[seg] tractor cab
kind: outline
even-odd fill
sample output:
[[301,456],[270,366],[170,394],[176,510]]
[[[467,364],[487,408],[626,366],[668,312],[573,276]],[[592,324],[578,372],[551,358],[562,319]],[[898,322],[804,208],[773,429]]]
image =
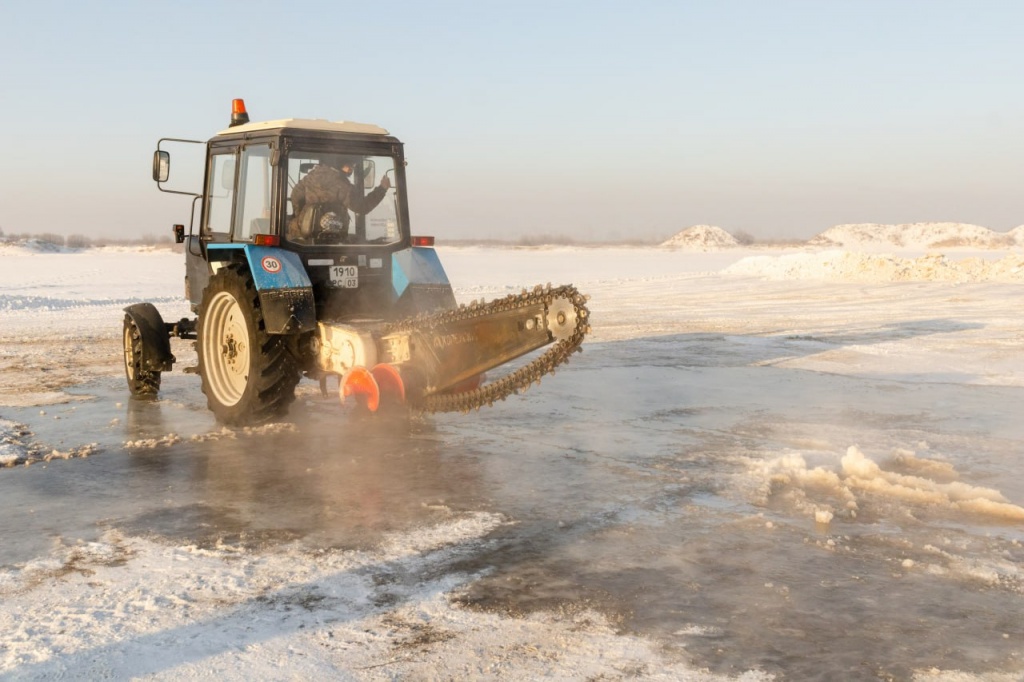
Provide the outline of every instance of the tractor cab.
[[[209,139],[198,229],[190,227],[187,239],[182,225],[178,229],[179,241],[187,242],[186,274],[187,295],[195,309],[200,303],[203,290],[219,264],[240,260],[248,253],[238,247],[273,247],[296,254],[312,286],[319,318],[338,318],[378,315],[392,306],[392,254],[411,248],[402,143],[379,126],[355,122],[296,119],[249,122],[243,101],[234,100],[231,126]],[[154,178],[159,183],[167,182],[171,155],[158,147],[154,160]]]

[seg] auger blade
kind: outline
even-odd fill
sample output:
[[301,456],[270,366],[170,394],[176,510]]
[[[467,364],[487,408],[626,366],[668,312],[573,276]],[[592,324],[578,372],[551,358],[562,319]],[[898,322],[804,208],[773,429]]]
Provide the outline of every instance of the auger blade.
[[376,412],[380,403],[380,387],[370,370],[360,366],[353,368],[342,377],[339,388],[339,397],[343,404],[348,397],[355,396],[356,400],[370,412]]

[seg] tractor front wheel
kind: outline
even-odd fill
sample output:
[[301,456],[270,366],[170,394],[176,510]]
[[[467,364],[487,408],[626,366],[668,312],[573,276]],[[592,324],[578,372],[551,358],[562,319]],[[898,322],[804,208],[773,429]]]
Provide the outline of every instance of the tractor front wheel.
[[251,274],[242,268],[231,266],[222,268],[212,276],[203,294],[197,330],[198,367],[209,408],[221,422],[231,425],[245,425],[267,421],[284,414],[294,399],[299,376],[297,365],[288,350],[286,336],[266,334],[258,296]]
[[138,326],[130,315],[125,315],[123,329],[124,365],[128,387],[131,395],[141,397],[152,397],[158,393],[161,381],[161,372],[147,370],[142,367],[143,338]]

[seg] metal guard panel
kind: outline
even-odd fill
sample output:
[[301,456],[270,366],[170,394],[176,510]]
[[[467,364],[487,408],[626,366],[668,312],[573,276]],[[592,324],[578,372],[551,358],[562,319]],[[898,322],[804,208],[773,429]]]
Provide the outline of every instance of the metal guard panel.
[[313,330],[317,328],[315,305],[312,288],[284,288],[268,289],[258,292],[265,327],[267,334],[294,334]]
[[451,285],[434,248],[418,247],[398,251],[392,254],[392,281],[396,299],[402,295],[410,284],[432,284]]

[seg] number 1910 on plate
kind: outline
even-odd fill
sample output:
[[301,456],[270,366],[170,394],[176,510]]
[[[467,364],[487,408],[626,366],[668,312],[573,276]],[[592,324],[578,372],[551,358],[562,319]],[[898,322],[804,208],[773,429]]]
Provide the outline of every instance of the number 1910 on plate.
[[358,288],[358,267],[349,265],[330,266],[330,281],[332,286],[342,288]]

